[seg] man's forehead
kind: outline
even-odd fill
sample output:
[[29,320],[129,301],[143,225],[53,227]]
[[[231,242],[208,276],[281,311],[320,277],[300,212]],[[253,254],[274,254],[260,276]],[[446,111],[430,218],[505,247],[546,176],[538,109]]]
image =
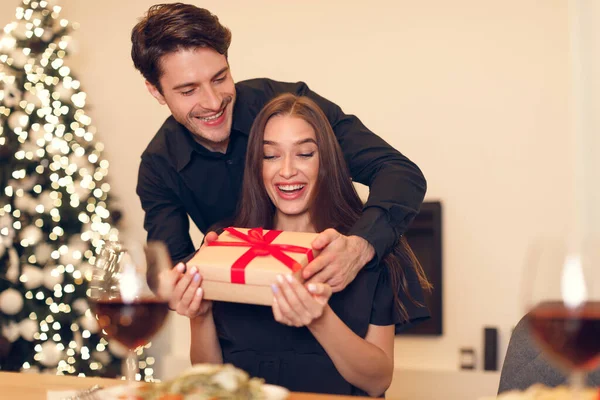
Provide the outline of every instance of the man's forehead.
[[177,81],[182,82],[191,79],[195,81],[209,80],[214,78],[229,68],[228,60],[225,56],[217,52],[211,48],[191,48],[187,49],[179,49],[161,56],[159,62],[160,74],[162,83],[167,83],[167,81],[172,84]]

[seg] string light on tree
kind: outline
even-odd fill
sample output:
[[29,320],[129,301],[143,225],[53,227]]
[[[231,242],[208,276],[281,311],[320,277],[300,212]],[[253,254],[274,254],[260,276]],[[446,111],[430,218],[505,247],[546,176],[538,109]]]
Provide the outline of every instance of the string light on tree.
[[[16,19],[5,27],[0,36],[0,321],[0,370],[19,370],[55,372],[59,374],[115,376],[120,374],[120,354],[102,338],[86,300],[86,287],[90,277],[89,266],[95,262],[94,253],[104,240],[117,238],[118,213],[111,208],[110,186],[107,180],[109,164],[103,157],[104,146],[96,140],[96,132],[86,108],[87,95],[69,67],[66,58],[72,39],[70,34],[77,26],[60,17],[61,8],[52,1],[23,0],[16,10]],[[143,379],[153,380],[150,361],[142,360],[146,369]]]

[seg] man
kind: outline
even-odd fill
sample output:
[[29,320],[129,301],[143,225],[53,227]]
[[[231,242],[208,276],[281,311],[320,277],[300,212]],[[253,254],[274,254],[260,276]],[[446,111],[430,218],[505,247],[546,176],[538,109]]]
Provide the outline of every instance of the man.
[[[139,173],[137,191],[146,214],[144,223],[149,239],[165,241],[174,261],[185,261],[195,252],[189,233],[188,214],[201,231],[205,232],[212,224],[234,216],[241,186],[248,134],[254,118],[268,100],[284,91],[310,97],[323,109],[335,131],[354,180],[369,185],[371,192],[363,215],[349,236],[342,235],[332,229],[322,232],[312,245],[322,253],[304,269],[304,276],[314,282],[326,282],[336,291],[342,290],[373,257],[382,258],[405,230],[418,211],[426,190],[426,181],[417,166],[367,129],[356,117],[344,114],[339,107],[313,92],[303,83],[285,83],[264,79],[258,79],[234,83],[227,57],[232,34],[209,11],[190,5],[177,3],[151,6],[144,18],[132,29],[132,58],[135,66],[145,77],[147,89],[160,103],[168,106],[172,114],[165,122],[143,153]],[[214,240],[212,233],[206,240]]]

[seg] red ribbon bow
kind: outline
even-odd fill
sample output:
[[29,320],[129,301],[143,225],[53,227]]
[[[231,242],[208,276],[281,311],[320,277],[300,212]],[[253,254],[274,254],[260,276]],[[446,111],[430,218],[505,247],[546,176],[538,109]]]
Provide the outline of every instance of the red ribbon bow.
[[245,253],[234,262],[231,268],[231,283],[245,284],[245,269],[252,260],[258,256],[266,256],[271,255],[293,271],[295,272],[301,269],[303,266],[282,251],[306,254],[309,262],[314,259],[312,249],[299,246],[284,244],[272,244],[272,241],[280,235],[283,231],[271,230],[264,234],[262,228],[254,228],[249,230],[247,235],[234,228],[230,227],[224,229],[230,234],[244,241],[238,242],[215,241],[207,244],[209,246],[251,247]]

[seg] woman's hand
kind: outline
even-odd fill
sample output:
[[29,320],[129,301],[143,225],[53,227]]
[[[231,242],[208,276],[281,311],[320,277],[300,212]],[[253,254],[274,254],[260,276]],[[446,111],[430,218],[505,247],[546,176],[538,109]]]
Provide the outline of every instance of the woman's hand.
[[180,263],[163,277],[161,285],[169,286],[170,291],[169,302],[169,308],[175,311],[179,314],[190,318],[191,319],[206,315],[212,308],[212,301],[203,300],[203,290],[201,287],[202,277],[195,266],[190,266],[186,267],[183,263]]
[[280,275],[277,278],[278,281],[272,285],[273,296],[273,303],[272,307],[275,320],[283,324],[296,327],[307,326],[322,316],[332,292],[330,285],[319,283],[311,283],[306,287],[299,283],[296,278],[291,275],[284,276]]

